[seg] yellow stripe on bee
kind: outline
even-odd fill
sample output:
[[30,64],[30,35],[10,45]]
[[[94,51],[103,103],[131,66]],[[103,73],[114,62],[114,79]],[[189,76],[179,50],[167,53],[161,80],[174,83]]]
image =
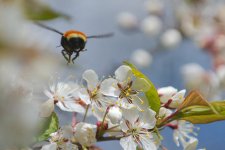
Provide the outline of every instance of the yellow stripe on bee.
[[73,34],[69,34],[67,37],[67,39],[74,38],[82,38],[85,42],[87,40],[86,37],[80,34],[71,33]]
[[70,30],[64,33],[64,37],[68,38],[66,39],[75,38],[77,37],[82,38],[86,43],[87,38],[85,34],[82,32],[74,30]]

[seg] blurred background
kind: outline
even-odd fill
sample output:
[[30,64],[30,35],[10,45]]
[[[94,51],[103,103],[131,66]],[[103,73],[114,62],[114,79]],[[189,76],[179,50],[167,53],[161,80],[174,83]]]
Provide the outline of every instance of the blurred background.
[[[113,74],[115,69],[125,60],[131,61],[150,78],[157,88],[168,86],[173,86],[178,89],[199,89],[208,100],[223,100],[225,97],[224,91],[225,79],[225,1],[221,0],[188,0],[184,1],[176,0],[115,0],[111,1],[99,0],[50,0],[46,1],[24,0],[0,0],[0,72],[1,70],[0,83],[1,94],[0,103],[0,134],[5,136],[0,136],[0,142],[4,143],[17,142],[21,142],[26,143],[34,130],[37,116],[37,105],[41,102],[46,100],[43,93],[43,87],[47,87],[49,82],[52,78],[59,77],[63,79],[71,77],[78,80],[84,70],[91,69],[95,70],[101,77]],[[62,47],[57,47],[60,43],[61,36],[51,31],[41,28],[33,23],[33,21],[39,21],[62,32],[72,29],[78,30],[90,35],[102,34],[110,32],[114,32],[114,36],[110,38],[100,39],[89,39],[86,45],[87,51],[81,53],[80,57],[75,60],[75,64],[67,65],[66,61],[61,54]],[[225,138],[225,122],[218,122],[205,125],[196,125],[201,128],[198,133],[199,144],[198,148],[206,148],[207,150],[220,149],[224,146]],[[166,128],[162,133],[164,137],[163,144],[170,150],[178,150],[183,148],[177,148],[172,140],[172,130]],[[111,142],[103,142],[97,144],[103,149],[122,149],[117,141]],[[62,118],[61,124],[65,124],[72,119],[69,113],[58,111],[59,118]],[[12,139],[17,139],[20,134],[21,141]],[[16,127],[12,125],[16,123]]]

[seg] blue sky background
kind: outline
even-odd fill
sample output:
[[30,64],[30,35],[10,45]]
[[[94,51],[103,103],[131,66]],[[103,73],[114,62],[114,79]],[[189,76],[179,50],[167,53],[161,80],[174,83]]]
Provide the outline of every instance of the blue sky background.
[[[90,39],[85,47],[89,50],[81,54],[81,55],[76,61],[76,67],[72,66],[68,69],[68,74],[75,74],[78,76],[86,69],[94,69],[100,75],[106,75],[113,74],[113,71],[121,64],[123,60],[127,60],[130,56],[131,52],[139,48],[143,48],[151,51],[151,49],[155,43],[154,39],[147,37],[141,33],[125,34],[118,29],[116,22],[116,18],[119,13],[125,11],[129,11],[135,14],[140,20],[146,17],[147,13],[144,9],[144,0],[49,0],[50,5],[55,9],[70,15],[74,18],[70,22],[60,19],[55,20],[45,23],[63,32],[70,29],[74,29],[82,31],[90,35],[93,34],[100,34],[114,31],[115,36],[107,39]],[[183,89],[184,88],[180,72],[181,66],[184,64],[192,62],[196,62],[203,66],[206,69],[211,68],[211,61],[209,56],[198,49],[194,43],[188,40],[184,40],[181,45],[172,51],[157,51],[153,53],[154,60],[153,64],[148,68],[142,70],[152,80],[156,87],[162,87],[171,85],[179,89]],[[198,148],[207,148],[207,150],[223,149],[225,141],[225,122],[220,122],[204,125],[197,125],[202,129],[198,132],[199,144]],[[172,140],[172,130],[167,129],[162,132],[165,140],[163,142],[166,147],[170,150],[177,150],[182,149],[176,147]],[[104,149],[111,150],[118,150],[122,149],[118,142],[103,142],[98,144]],[[51,44],[57,46],[60,41],[60,37],[54,33],[45,31],[43,31],[51,40]],[[70,116],[68,113],[61,113],[60,116],[64,117],[63,122],[65,123],[69,120]],[[61,48],[56,48],[55,51],[60,55]],[[170,3],[166,6],[170,9]],[[170,20],[169,23],[173,23]]]

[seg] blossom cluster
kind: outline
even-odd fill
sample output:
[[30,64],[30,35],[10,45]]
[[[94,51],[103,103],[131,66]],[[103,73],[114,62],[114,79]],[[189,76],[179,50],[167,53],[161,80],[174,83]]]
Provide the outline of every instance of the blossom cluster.
[[[144,93],[149,90],[151,86],[145,78],[141,78],[134,75],[131,68],[126,65],[122,65],[115,71],[115,75],[100,81],[98,76],[94,70],[86,70],[82,76],[84,82],[80,85],[74,82],[58,82],[50,86],[50,88],[43,91],[48,98],[48,100],[41,105],[40,117],[47,117],[51,115],[54,110],[55,105],[59,107],[62,111],[74,112],[72,124],[61,127],[57,132],[51,134],[49,140],[49,144],[43,146],[41,150],[56,150],[57,148],[66,149],[72,149],[89,148],[99,141],[115,140],[120,140],[120,145],[126,150],[136,150],[137,147],[146,150],[155,150],[162,147],[159,131],[162,126],[159,129],[156,121],[166,119],[171,116],[174,110],[182,103],[185,98],[185,90],[179,91],[171,86],[158,89],[158,93],[161,103],[161,107],[158,113],[149,107],[149,101]],[[169,127],[174,130],[174,140],[177,146],[182,145],[184,149],[195,149],[197,145],[198,141],[193,135],[195,135],[194,128],[192,124],[185,121],[176,120],[171,122],[166,123],[164,127]],[[97,120],[96,124],[86,122],[86,116],[90,115],[93,115]],[[83,115],[83,120],[76,120],[76,113]]]

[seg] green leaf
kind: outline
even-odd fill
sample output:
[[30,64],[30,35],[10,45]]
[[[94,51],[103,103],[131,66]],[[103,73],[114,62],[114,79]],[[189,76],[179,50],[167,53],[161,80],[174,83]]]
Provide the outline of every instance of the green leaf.
[[57,131],[59,127],[59,123],[58,118],[55,112],[53,112],[51,116],[47,118],[45,118],[44,123],[42,126],[42,130],[40,135],[37,138],[38,141],[43,141],[49,138],[50,134],[55,132]]
[[23,2],[25,16],[30,20],[36,20],[34,21],[41,20],[49,20],[54,19],[60,17],[64,17],[65,19],[69,19],[70,17],[62,13],[60,13],[56,11],[55,11],[49,7],[49,6],[39,2],[40,1],[32,0],[27,0],[29,1],[24,1],[24,4]]
[[187,107],[179,112],[175,117],[176,119],[189,121],[190,122],[194,124],[204,124],[218,121],[225,120],[225,101],[219,101],[215,102],[210,102],[208,106],[206,105],[194,105]]
[[157,91],[154,85],[150,80],[148,77],[147,77],[142,73],[132,64],[126,61],[123,63],[131,68],[133,73],[136,77],[145,79],[149,84],[150,85],[149,87],[149,91],[148,89],[145,93],[146,98],[147,97],[149,103],[149,107],[157,113],[159,112],[160,106],[160,99]]
[[189,93],[189,94],[173,114],[166,118],[162,120],[158,120],[157,125],[159,127],[161,127],[174,120],[185,120],[190,122],[194,124],[204,124],[222,120],[225,120],[225,101],[208,102],[208,101],[202,97],[200,93],[196,91],[193,91]]

